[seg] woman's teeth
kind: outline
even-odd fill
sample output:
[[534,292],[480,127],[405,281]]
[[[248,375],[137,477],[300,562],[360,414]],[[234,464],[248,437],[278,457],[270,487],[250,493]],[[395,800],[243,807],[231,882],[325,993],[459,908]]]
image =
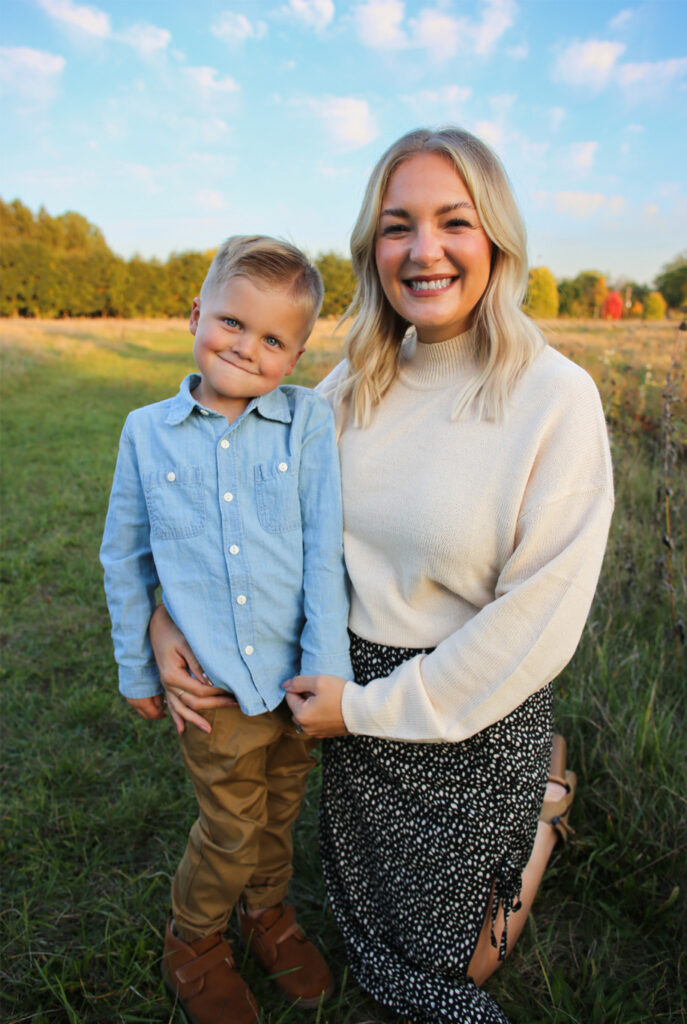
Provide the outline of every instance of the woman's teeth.
[[411,280],[408,282],[410,287],[413,291],[426,291],[439,290],[448,287],[452,281],[452,277],[434,280]]

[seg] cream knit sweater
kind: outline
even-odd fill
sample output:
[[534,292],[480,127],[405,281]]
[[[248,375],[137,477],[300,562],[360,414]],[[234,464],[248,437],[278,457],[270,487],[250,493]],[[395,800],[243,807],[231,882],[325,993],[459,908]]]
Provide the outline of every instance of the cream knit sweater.
[[[355,429],[348,409],[335,410],[343,424],[340,446],[343,485],[345,558],[352,585],[350,627],[359,636],[383,645],[437,648],[431,654],[414,656],[389,675],[363,687],[349,681],[343,692],[343,714],[349,732],[415,741],[461,741],[505,716],[558,674],[572,657],[588,614],[602,562],[613,505],[613,481],[605,421],[596,387],[585,371],[546,346],[516,384],[503,424],[478,420],[470,414],[452,422],[451,409],[460,384],[474,369],[470,355],[472,336],[468,333],[431,346],[406,338],[400,375],[375,411],[368,428]],[[327,396],[346,369],[341,363],[318,388]]]

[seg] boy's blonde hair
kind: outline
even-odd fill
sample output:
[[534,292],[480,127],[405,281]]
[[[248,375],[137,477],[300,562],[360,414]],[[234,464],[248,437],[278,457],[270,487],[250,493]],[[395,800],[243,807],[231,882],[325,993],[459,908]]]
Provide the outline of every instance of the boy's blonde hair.
[[340,398],[350,396],[356,425],[364,426],[398,374],[401,343],[409,325],[391,306],[382,288],[376,266],[375,251],[378,224],[383,197],[393,172],[402,162],[417,154],[432,153],[444,157],[455,169],[468,190],[482,226],[493,246],[489,283],[476,308],[473,326],[475,334],[474,353],[479,371],[457,393],[452,415],[457,419],[474,400],[479,418],[502,419],[506,402],[519,375],[545,343],[541,333],[520,308],[526,290],[528,275],[525,229],[504,168],[490,148],[467,131],[451,126],[435,130],[422,128],[407,133],[386,150],[371,173],[359,215],[351,236],[352,264],[358,280],[355,295],[343,318],[354,317],[345,341],[349,372],[337,391]]
[[201,301],[214,287],[225,283],[235,276],[243,276],[272,288],[288,288],[295,302],[302,306],[308,326],[306,336],[310,333],[319,314],[324,296],[324,287],[320,273],[301,250],[285,241],[262,235],[235,235],[228,238],[221,244],[210,266],[201,289]]

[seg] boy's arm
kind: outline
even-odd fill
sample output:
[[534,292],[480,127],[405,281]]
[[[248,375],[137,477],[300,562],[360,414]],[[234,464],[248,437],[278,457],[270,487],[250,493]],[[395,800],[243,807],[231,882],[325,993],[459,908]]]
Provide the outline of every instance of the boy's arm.
[[159,676],[148,635],[148,624],[156,603],[156,589],[159,583],[150,545],[150,527],[135,447],[131,438],[128,420],[122,434],[100,555],[105,574],[105,589],[111,619],[115,656],[119,666],[119,689],[127,699],[140,700],[161,694]]
[[322,673],[348,679],[352,677],[347,629],[349,605],[347,580],[343,555],[343,526],[340,470],[333,416],[325,400],[319,400],[311,405],[302,441],[299,482],[301,512],[303,529],[304,571],[303,579],[305,622],[301,637],[302,658],[301,673],[307,675]]

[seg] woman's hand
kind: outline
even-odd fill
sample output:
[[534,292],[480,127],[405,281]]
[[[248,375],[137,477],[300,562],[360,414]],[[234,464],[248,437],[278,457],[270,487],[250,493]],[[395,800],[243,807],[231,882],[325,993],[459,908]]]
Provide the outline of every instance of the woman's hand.
[[304,733],[313,738],[324,738],[342,735],[348,732],[343,717],[341,709],[343,692],[346,682],[343,678],[327,675],[297,676],[281,684],[286,691],[286,699],[295,721],[301,726]]
[[237,705],[237,701],[223,689],[214,687],[206,675],[183,634],[171,619],[165,607],[161,604],[155,610],[149,623],[149,634],[169,710],[177,731],[181,735],[185,728],[185,722],[190,722],[208,734],[212,727],[197,711]]

